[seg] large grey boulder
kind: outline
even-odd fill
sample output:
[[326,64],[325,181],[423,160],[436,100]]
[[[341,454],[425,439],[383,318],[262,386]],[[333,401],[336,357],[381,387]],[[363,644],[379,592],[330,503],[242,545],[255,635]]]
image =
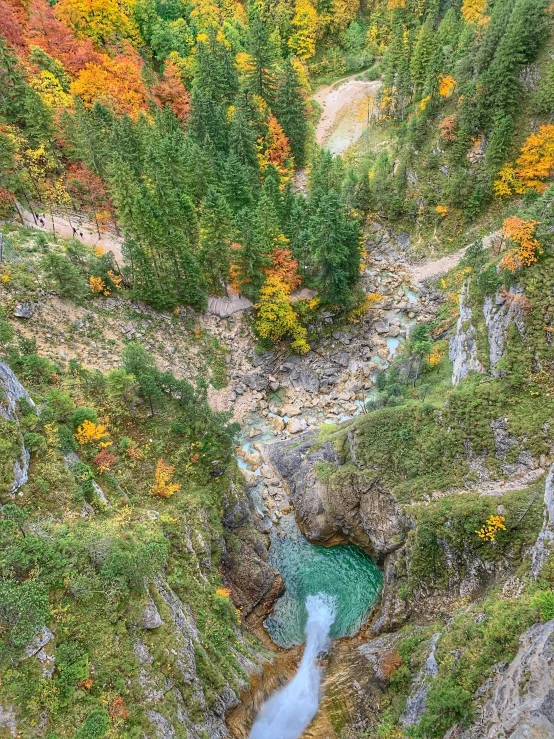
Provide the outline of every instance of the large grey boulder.
[[161,626],[163,622],[155,603],[150,596],[143,612],[141,622],[142,628],[146,630],[152,630]]

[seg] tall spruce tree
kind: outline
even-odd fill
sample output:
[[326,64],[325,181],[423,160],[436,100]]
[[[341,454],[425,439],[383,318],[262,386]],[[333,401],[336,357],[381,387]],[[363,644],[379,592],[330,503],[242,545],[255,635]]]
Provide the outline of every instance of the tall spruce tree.
[[359,227],[357,222],[347,218],[339,194],[335,191],[331,191],[321,198],[311,219],[310,230],[311,242],[316,263],[317,285],[324,303],[343,310],[351,307],[353,300],[353,289],[358,279],[360,266]]
[[202,203],[200,221],[200,261],[209,289],[217,295],[225,294],[229,276],[231,253],[230,247],[233,231],[232,214],[224,197],[211,187]]
[[247,76],[250,91],[266,100],[271,106],[274,101],[276,85],[276,64],[278,57],[278,51],[271,35],[269,25],[262,16],[259,7],[252,3],[248,11],[250,31],[248,45],[248,51],[252,59],[252,69]]
[[297,73],[290,59],[285,62],[283,73],[278,87],[274,109],[280,124],[289,140],[291,150],[297,167],[303,167],[306,161],[306,149],[308,134],[308,126],[305,99]]

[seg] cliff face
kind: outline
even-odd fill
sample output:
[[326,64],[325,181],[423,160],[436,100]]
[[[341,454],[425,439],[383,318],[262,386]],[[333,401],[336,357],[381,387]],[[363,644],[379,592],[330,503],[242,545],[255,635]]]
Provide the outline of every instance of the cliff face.
[[[286,442],[269,445],[267,449],[268,458],[287,484],[295,508],[297,521],[306,538],[315,543],[326,544],[349,541],[359,546],[378,561],[383,562],[385,557],[399,547],[409,523],[400,511],[393,496],[375,482],[367,482],[362,471],[355,466],[355,443],[352,438],[350,465],[345,469],[344,461],[330,442],[316,443],[315,437],[308,437],[299,442]],[[342,467],[341,481],[335,481],[333,475]]]
[[499,672],[489,689],[490,697],[482,707],[479,718],[473,726],[466,731],[455,729],[448,732],[446,739],[495,739],[508,736],[512,739],[546,739],[554,735],[554,619],[546,623],[534,625],[522,634],[519,649],[516,656],[508,666],[500,666]]

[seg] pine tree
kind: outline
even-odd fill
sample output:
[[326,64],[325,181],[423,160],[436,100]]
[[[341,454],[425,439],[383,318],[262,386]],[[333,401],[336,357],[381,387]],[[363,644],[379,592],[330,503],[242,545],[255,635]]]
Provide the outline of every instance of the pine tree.
[[516,0],[507,28],[496,50],[492,63],[483,76],[485,93],[484,102],[491,115],[511,114],[517,106],[520,85],[519,73],[522,66],[533,59],[547,28],[546,7],[546,0]]
[[305,99],[300,84],[297,73],[290,59],[285,62],[283,73],[278,87],[274,109],[280,124],[289,140],[292,153],[297,167],[304,166],[306,159],[306,147],[308,135],[308,128]]
[[270,164],[266,169],[262,191],[266,194],[271,201],[280,221],[278,222],[282,223],[283,211],[283,196],[281,192],[280,185],[281,185],[279,173],[276,167]]
[[487,167],[493,174],[497,173],[501,166],[506,160],[507,155],[510,150],[514,131],[514,122],[511,115],[505,115],[496,120],[493,124],[491,136],[486,151],[486,163]]
[[243,210],[239,215],[238,225],[241,247],[234,255],[234,263],[238,270],[241,291],[248,297],[254,300],[258,298],[261,287],[265,279],[265,271],[271,263],[267,245],[259,241],[255,226],[253,222],[252,214]]
[[235,110],[233,118],[231,122],[229,134],[229,146],[230,152],[239,162],[241,167],[245,169],[253,186],[259,182],[259,167],[256,146],[256,136],[248,116],[244,98],[239,97],[235,106]]
[[421,26],[410,62],[410,71],[412,80],[417,89],[422,90],[426,80],[429,66],[435,50],[435,37],[434,18],[429,15],[423,25]]
[[248,175],[247,171],[243,168],[239,159],[235,154],[231,154],[225,161],[222,169],[221,182],[221,190],[233,213],[236,215],[244,210],[249,210],[254,205],[253,189],[251,179]]
[[224,197],[211,187],[202,203],[200,222],[200,261],[209,287],[216,294],[225,294],[226,287],[229,277],[231,252],[230,247],[233,230],[232,215]]
[[275,82],[275,67],[278,56],[278,52],[273,39],[271,38],[269,25],[262,17],[258,8],[253,3],[249,8],[249,21],[250,31],[248,47],[248,51],[252,59],[252,70],[248,75],[248,81],[251,92],[261,97],[271,105],[274,100],[276,83]]
[[195,87],[222,105],[230,104],[238,92],[238,77],[232,51],[228,42],[218,32],[217,28],[210,28],[207,33],[207,40],[198,42],[195,55],[196,70],[194,82]]
[[193,91],[191,103],[192,111],[190,122],[190,131],[195,140],[202,145],[206,146],[211,143],[217,152],[227,152],[228,146],[228,126],[224,107],[209,93],[195,87]]
[[311,241],[317,267],[317,283],[323,302],[346,310],[352,303],[352,291],[358,279],[360,266],[359,227],[356,221],[347,219],[338,193],[332,191],[322,197],[312,217],[310,227]]

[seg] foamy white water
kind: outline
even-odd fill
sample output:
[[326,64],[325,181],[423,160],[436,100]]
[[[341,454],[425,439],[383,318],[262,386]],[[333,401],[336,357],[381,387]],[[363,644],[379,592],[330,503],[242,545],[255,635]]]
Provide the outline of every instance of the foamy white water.
[[321,677],[320,668],[316,661],[318,653],[327,650],[330,629],[334,621],[336,612],[334,597],[322,593],[306,597],[306,604],[308,619],[306,626],[306,648],[297,674],[289,684],[269,699],[261,709],[250,734],[250,739],[298,739],[316,714],[319,703],[319,692]]

